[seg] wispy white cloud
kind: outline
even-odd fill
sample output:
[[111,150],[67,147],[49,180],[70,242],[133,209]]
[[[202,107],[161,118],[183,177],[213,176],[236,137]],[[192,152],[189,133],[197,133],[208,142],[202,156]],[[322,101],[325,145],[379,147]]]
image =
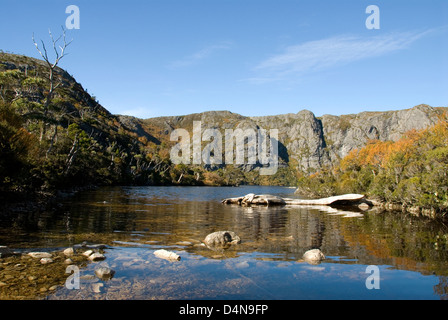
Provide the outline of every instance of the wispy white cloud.
[[302,76],[309,73],[333,67],[348,64],[357,61],[384,55],[408,48],[412,43],[421,38],[431,31],[425,31],[423,32],[396,32],[385,35],[372,37],[349,36],[345,35],[341,36],[337,36],[325,39],[306,42],[301,44],[286,47],[284,51],[265,60],[256,65],[254,69],[257,76],[244,80],[255,84],[258,84],[286,79],[288,76],[295,75]]
[[198,63],[203,60],[208,58],[212,55],[218,51],[223,50],[230,49],[232,45],[230,42],[220,42],[220,43],[209,45],[194,53],[171,63],[167,66],[170,68],[176,68],[187,67]]

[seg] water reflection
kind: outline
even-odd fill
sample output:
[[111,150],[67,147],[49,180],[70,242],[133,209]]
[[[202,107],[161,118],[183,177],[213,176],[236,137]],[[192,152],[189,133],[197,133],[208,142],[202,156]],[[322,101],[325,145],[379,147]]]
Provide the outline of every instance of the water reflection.
[[[0,244],[12,247],[63,247],[86,241],[108,244],[126,251],[125,255],[134,252],[144,265],[134,262],[128,265],[136,265],[135,274],[120,263],[119,251],[109,252],[110,261],[116,261],[117,279],[124,281],[137,281],[148,290],[158,285],[142,283],[143,274],[158,274],[156,266],[164,264],[151,256],[151,250],[162,248],[187,255],[179,266],[164,265],[164,272],[182,273],[185,266],[189,267],[189,284],[181,287],[185,290],[189,286],[200,286],[191,274],[210,274],[210,284],[239,270],[239,280],[225,282],[225,286],[234,288],[244,283],[252,288],[240,296],[255,298],[257,283],[266,282],[266,272],[275,272],[265,292],[278,290],[277,297],[282,296],[282,287],[271,281],[279,281],[288,287],[287,282],[303,281],[303,273],[312,279],[317,275],[328,277],[336,277],[340,280],[365,277],[365,265],[387,266],[384,272],[398,281],[404,276],[399,270],[413,271],[421,275],[436,275],[435,285],[430,285],[430,290],[440,298],[447,297],[447,227],[439,221],[431,221],[399,213],[383,213],[374,211],[350,210],[327,207],[295,207],[291,206],[275,207],[244,207],[220,204],[221,199],[252,193],[268,193],[292,198],[294,189],[275,187],[212,188],[204,187],[167,187],[127,188],[106,188],[79,194],[72,199],[67,199],[59,211],[36,214],[1,215]],[[207,234],[221,230],[233,230],[243,239],[241,244],[228,250],[214,251],[206,248],[200,244]],[[297,263],[305,251],[314,248],[320,248],[327,258],[322,265],[313,267]],[[220,295],[208,287],[204,291],[209,298]],[[322,297],[331,297],[327,289],[320,287]],[[185,297],[179,290],[169,293],[174,297]],[[295,297],[285,293],[286,300]],[[414,282],[420,288],[420,278]],[[241,297],[229,293],[226,297]],[[206,268],[212,264],[215,271]],[[310,296],[319,296],[317,291]],[[151,263],[150,271],[147,261]]]

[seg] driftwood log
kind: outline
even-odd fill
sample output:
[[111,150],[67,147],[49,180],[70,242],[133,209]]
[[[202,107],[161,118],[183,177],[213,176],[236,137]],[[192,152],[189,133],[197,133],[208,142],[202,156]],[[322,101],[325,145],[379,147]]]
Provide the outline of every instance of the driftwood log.
[[252,193],[241,197],[233,198],[229,198],[222,200],[222,203],[226,204],[230,204],[249,205],[269,205],[273,204],[280,205],[284,205],[286,204],[284,199],[280,197],[272,195],[256,195]]
[[277,196],[271,195],[257,195],[252,193],[241,197],[223,199],[221,203],[228,204],[237,204],[242,206],[255,205],[350,205],[357,204],[363,202],[365,196],[360,194],[348,194],[318,199],[300,199],[282,198]]

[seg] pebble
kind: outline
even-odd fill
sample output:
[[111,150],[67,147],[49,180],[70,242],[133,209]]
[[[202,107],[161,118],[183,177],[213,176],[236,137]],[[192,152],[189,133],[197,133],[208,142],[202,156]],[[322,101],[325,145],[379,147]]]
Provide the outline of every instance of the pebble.
[[42,264],[46,264],[54,262],[53,261],[53,259],[46,257],[42,258],[41,257],[40,261]]
[[95,253],[91,254],[88,258],[89,260],[94,261],[104,260],[106,258],[103,254],[99,253]]
[[[105,244],[96,244],[88,246],[84,244],[83,250],[76,245],[64,248],[57,252],[49,251],[35,251],[20,253],[14,251],[5,246],[0,246],[0,287],[1,295],[0,300],[4,297],[8,297],[12,299],[33,299],[42,297],[55,292],[59,287],[63,286],[68,276],[66,269],[68,265],[79,264],[80,268],[84,266],[86,262],[84,256],[88,258],[88,262],[106,259],[105,254],[97,252],[107,247]],[[112,278],[115,272],[112,269],[101,274],[92,274],[88,276],[80,276],[92,279],[89,281],[99,282],[99,284],[91,288],[96,292],[104,291],[103,285],[98,278],[107,280]]]
[[193,243],[188,241],[180,241],[176,243],[177,245],[184,246],[189,246],[193,245]]
[[89,257],[92,253],[93,255],[93,250],[88,250],[84,252],[83,255],[87,257]]
[[96,280],[94,275],[88,274],[84,275],[82,275],[81,274],[80,279],[83,280],[89,281]]
[[108,280],[112,278],[114,276],[115,272],[115,271],[107,267],[100,267],[95,270],[95,275],[102,280]]
[[34,258],[50,258],[53,256],[50,253],[46,252],[29,252],[28,255]]
[[92,289],[94,293],[101,293],[101,288],[105,285],[102,283],[93,283],[92,285]]
[[74,249],[72,248],[68,248],[63,251],[64,255],[69,256],[73,255],[74,253]]

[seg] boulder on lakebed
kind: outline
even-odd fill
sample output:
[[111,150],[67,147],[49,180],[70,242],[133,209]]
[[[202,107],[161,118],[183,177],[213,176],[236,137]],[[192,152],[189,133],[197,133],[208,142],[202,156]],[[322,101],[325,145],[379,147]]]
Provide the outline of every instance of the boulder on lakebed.
[[217,231],[206,236],[206,237],[203,241],[204,244],[209,247],[229,247],[233,244],[237,244],[241,243],[241,239],[240,238],[235,232],[231,231]]

